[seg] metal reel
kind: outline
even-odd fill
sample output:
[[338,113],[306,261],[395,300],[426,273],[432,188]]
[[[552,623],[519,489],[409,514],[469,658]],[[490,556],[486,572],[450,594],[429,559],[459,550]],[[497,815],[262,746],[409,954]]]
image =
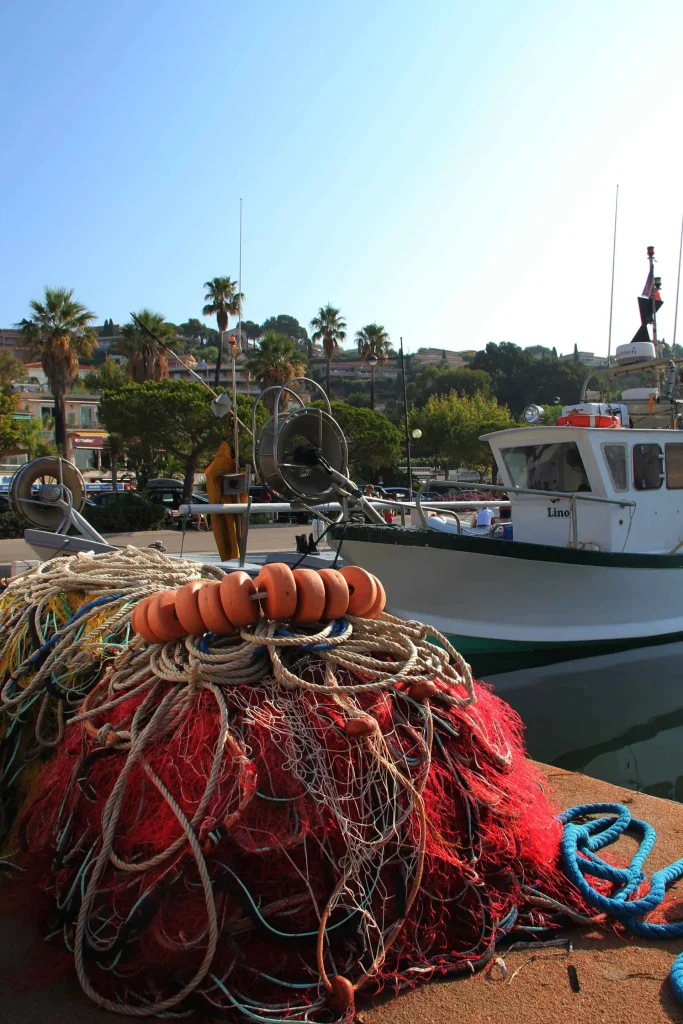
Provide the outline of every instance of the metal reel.
[[78,512],[84,508],[86,493],[85,482],[79,470],[71,463],[59,457],[41,457],[27,463],[16,472],[10,485],[9,500],[12,511],[29,524],[44,530],[58,531],[68,517],[61,502]]
[[258,467],[263,482],[285,497],[313,500],[322,500],[337,493],[329,473],[317,460],[316,453],[321,453],[325,461],[333,470],[346,478],[348,470],[348,453],[345,439],[338,422],[327,412],[318,408],[304,407],[287,414],[274,417],[265,424],[259,440]]

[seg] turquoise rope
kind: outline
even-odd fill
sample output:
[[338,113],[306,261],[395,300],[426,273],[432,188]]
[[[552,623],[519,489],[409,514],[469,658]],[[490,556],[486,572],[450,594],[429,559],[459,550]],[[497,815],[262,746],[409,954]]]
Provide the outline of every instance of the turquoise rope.
[[[643,869],[656,840],[656,830],[646,822],[632,817],[627,807],[617,804],[590,804],[573,807],[559,816],[564,828],[561,850],[565,872],[587,902],[601,912],[614,918],[632,933],[643,937],[665,939],[683,936],[683,920],[669,923],[651,923],[644,920],[644,916],[661,905],[670,886],[683,876],[683,858],[652,874],[648,893],[638,899],[630,899],[647,877]],[[639,846],[627,868],[618,868],[604,861],[597,852],[617,841],[629,828],[640,836]],[[670,982],[676,999],[683,1003],[683,952],[673,962],[670,974]],[[587,879],[592,876],[609,882],[616,888],[609,897],[599,893]],[[579,824],[575,822],[592,815],[602,815]]]

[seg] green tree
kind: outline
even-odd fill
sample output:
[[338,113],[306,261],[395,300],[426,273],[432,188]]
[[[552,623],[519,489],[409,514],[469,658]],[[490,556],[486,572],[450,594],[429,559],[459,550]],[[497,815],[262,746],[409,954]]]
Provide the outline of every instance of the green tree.
[[24,420],[17,420],[19,440],[19,445],[26,453],[29,460],[44,456],[52,456],[57,455],[57,449],[53,443],[44,439],[42,435],[44,431],[52,430],[52,418],[46,415],[42,422],[34,417]]
[[454,466],[463,464],[473,467],[492,466],[492,456],[488,444],[479,440],[481,435],[492,431],[505,429],[514,425],[508,409],[499,405],[495,399],[478,392],[471,396],[458,396],[454,391],[446,395],[433,395],[422,410],[412,410],[410,417],[410,429],[418,427],[422,430],[421,448],[432,455],[436,464],[443,466]]
[[[132,320],[121,328],[121,338],[119,345],[121,352],[128,357],[127,371],[133,383],[142,383],[148,380],[159,381],[168,375],[168,362],[165,349]],[[178,341],[175,326],[168,323],[163,315],[144,307],[136,315],[137,319],[163,343],[172,347]]]
[[201,384],[167,379],[160,382],[147,382],[143,384],[129,384],[119,390],[104,392],[100,405],[100,416],[110,434],[116,434],[142,463],[152,464],[155,457],[164,452],[175,458],[182,467],[184,478],[183,498],[188,501],[192,492],[195,473],[205,465],[208,457],[213,454],[223,437],[224,425],[211,411],[211,395]]
[[0,393],[0,452],[4,453],[9,450],[17,448],[20,444],[20,430],[19,425],[21,421],[15,419],[14,416],[16,409],[16,400],[15,396]]
[[487,371],[491,379],[491,391],[501,405],[506,404],[514,416],[519,416],[525,407],[532,402],[548,403],[558,396],[563,404],[578,400],[581,383],[586,375],[586,369],[582,364],[571,361],[560,361],[552,357],[546,357],[536,360],[529,352],[512,343],[504,342],[499,344],[489,343],[484,351],[477,352],[469,365],[471,369]]
[[242,329],[247,339],[247,349],[249,341],[254,342],[260,337],[263,332],[261,325],[258,324],[250,320],[242,322]]
[[191,354],[199,361],[204,361],[208,363],[214,362],[218,357],[218,350],[217,346],[208,345],[197,349],[193,349]]
[[[392,467],[400,459],[402,433],[381,412],[367,408],[359,408],[344,402],[333,402],[331,406],[333,415],[339,424],[347,441],[350,467],[353,474],[362,465],[374,470]],[[316,407],[323,404],[315,402]]]
[[293,340],[305,343],[309,341],[308,333],[295,317],[285,314],[279,314],[281,315],[268,317],[262,324],[260,330],[262,334],[268,331],[273,331],[277,333],[286,335]]
[[239,317],[245,296],[237,291],[238,283],[228,277],[217,277],[203,284],[206,290],[204,306],[202,312],[204,316],[216,316],[219,334],[219,350],[216,362],[214,385],[217,389],[219,385],[223,354],[223,336],[228,327],[230,316]]
[[112,390],[124,386],[127,381],[127,376],[125,372],[117,362],[110,357],[106,359],[97,372],[90,371],[84,375],[83,380],[84,387],[88,391],[97,391]]
[[453,391],[459,395],[490,394],[491,384],[491,379],[487,371],[464,368],[443,370],[437,366],[429,365],[418,371],[414,379],[407,387],[409,402],[416,407],[422,408],[432,395],[443,395]]
[[318,314],[310,321],[310,327],[314,332],[311,339],[312,343],[322,342],[325,357],[327,361],[326,378],[326,390],[329,399],[330,396],[330,372],[331,362],[335,354],[340,349],[340,343],[346,338],[346,322],[340,315],[340,310],[328,304],[318,310]]
[[[248,361],[248,366],[251,376],[260,383],[263,389],[282,384],[286,381],[303,373],[305,365],[296,341],[287,335],[268,330],[261,337],[257,348]],[[273,393],[265,398],[267,408],[274,409]]]
[[387,361],[389,346],[389,336],[384,327],[375,323],[371,323],[357,331],[356,336],[360,358],[366,361],[370,360],[371,373],[370,404],[372,410],[375,405],[375,371],[376,363],[369,358],[374,356],[379,364]]
[[33,352],[41,357],[41,363],[55,400],[55,438],[57,446],[64,449],[66,445],[65,395],[77,374],[79,357],[90,357],[97,344],[97,336],[92,324],[96,315],[74,299],[73,290],[45,287],[43,301],[31,300],[29,304],[32,311],[29,319],[24,319],[17,325],[24,333]]
[[26,380],[27,376],[27,372],[23,363],[17,358],[9,352],[0,350],[0,390],[7,393],[12,383],[20,383]]
[[578,363],[580,360],[578,346],[575,342],[573,356],[574,362]]

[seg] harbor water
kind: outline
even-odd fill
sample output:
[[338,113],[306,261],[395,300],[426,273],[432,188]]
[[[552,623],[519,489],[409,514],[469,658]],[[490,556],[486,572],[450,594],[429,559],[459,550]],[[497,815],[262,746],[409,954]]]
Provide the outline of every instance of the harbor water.
[[651,795],[683,802],[683,670],[683,643],[679,642],[489,676],[496,692],[517,710],[526,726],[526,741],[531,758]]

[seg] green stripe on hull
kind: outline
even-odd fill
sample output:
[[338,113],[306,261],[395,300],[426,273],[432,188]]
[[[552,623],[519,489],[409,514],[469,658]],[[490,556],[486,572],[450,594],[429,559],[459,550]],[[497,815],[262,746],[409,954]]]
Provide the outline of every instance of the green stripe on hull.
[[449,641],[471,665],[475,677],[486,678],[497,674],[584,658],[588,658],[638,648],[672,643],[683,640],[683,632],[652,637],[633,638],[610,641],[594,641],[568,644],[560,642],[554,643],[535,643],[500,640],[448,634]]

